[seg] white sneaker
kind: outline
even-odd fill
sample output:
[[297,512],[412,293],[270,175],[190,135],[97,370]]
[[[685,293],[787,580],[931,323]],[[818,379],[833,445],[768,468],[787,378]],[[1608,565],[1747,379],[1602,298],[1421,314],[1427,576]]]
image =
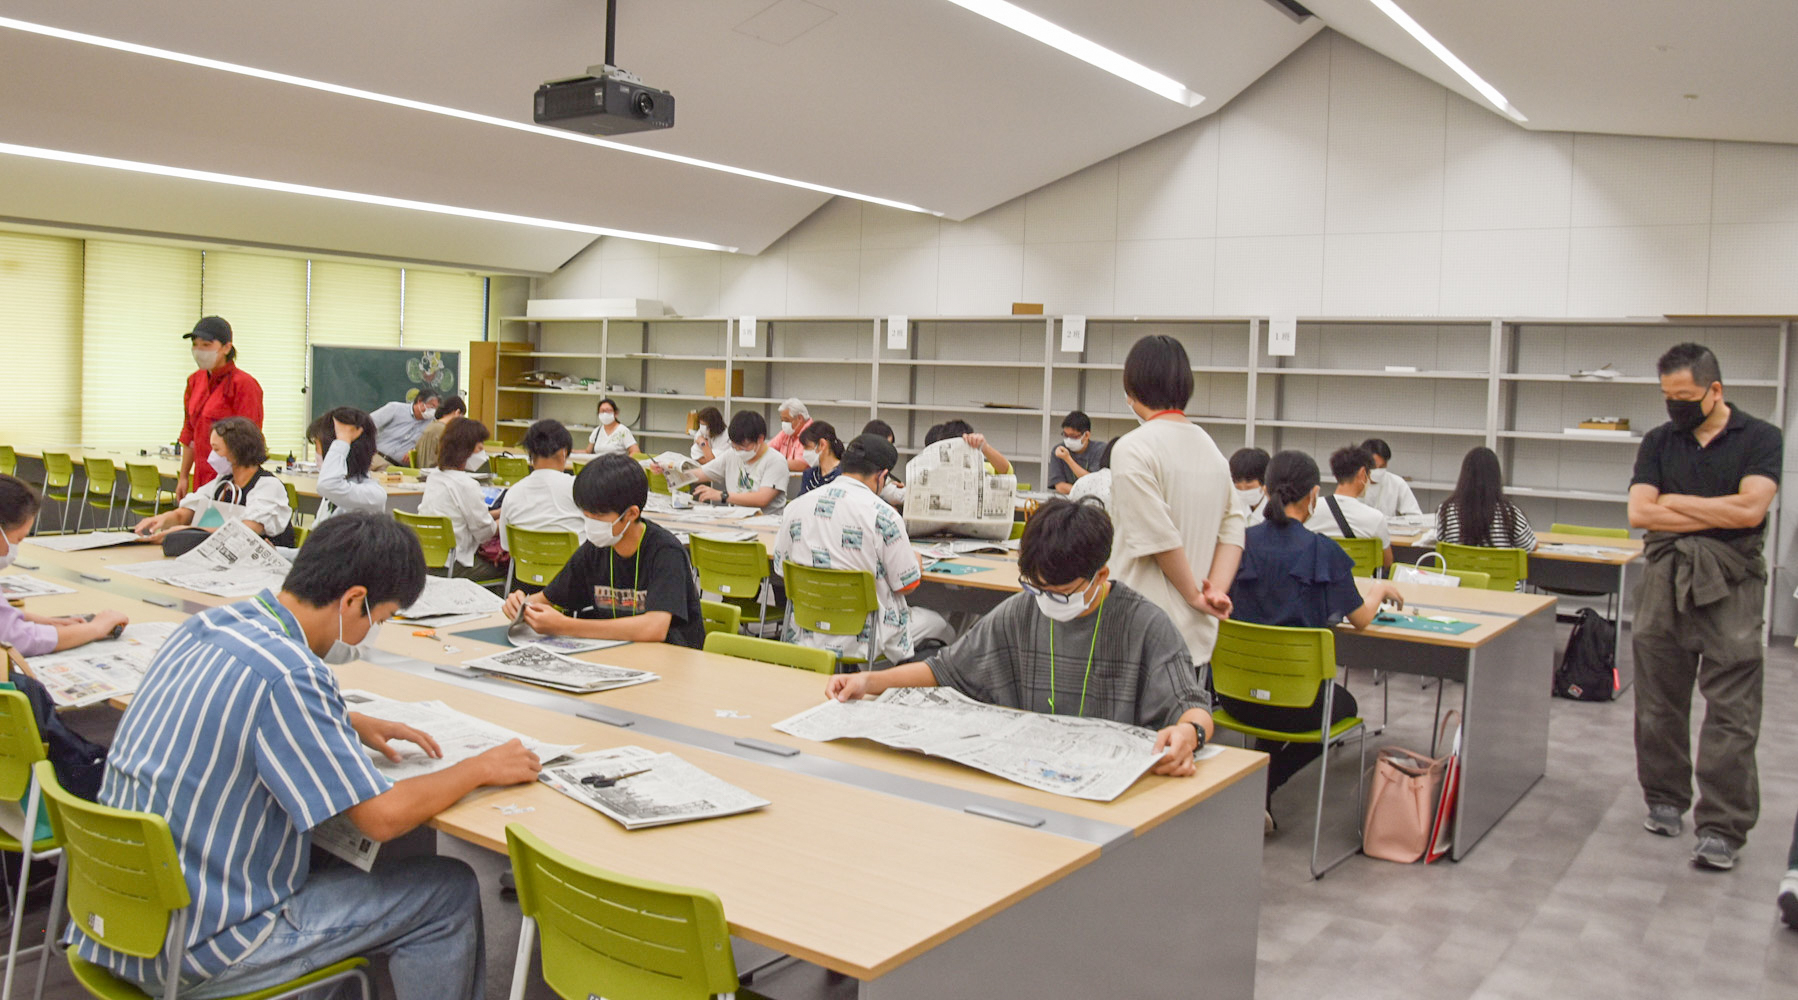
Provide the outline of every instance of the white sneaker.
[[1798,929],[1798,869],[1792,869],[1787,871],[1780,883],[1777,904],[1782,921],[1789,927]]

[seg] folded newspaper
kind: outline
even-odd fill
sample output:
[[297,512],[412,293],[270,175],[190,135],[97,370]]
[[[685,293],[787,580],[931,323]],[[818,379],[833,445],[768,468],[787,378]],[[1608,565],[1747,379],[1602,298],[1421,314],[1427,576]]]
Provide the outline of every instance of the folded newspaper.
[[468,661],[464,665],[472,669],[510,677],[528,682],[575,693],[590,693],[641,684],[661,679],[652,672],[576,660],[539,645],[529,645]]
[[402,620],[432,624],[434,619],[472,615],[483,616],[499,611],[504,606],[504,599],[467,578],[427,577],[424,590],[418,599],[395,616]]
[[904,513],[907,532],[914,538],[942,533],[1000,541],[1009,539],[1014,519],[1016,476],[987,473],[984,455],[957,437],[931,445],[907,463]]
[[241,521],[227,521],[201,544],[178,558],[118,566],[122,572],[169,585],[224,597],[238,598],[252,596],[264,589],[279,591],[291,563]]
[[657,754],[635,746],[626,746],[572,756],[568,762],[543,768],[538,777],[542,782],[618,822],[629,830],[738,814],[766,807],[769,802],[702,770],[674,754]]
[[34,545],[62,552],[72,552],[144,541],[142,537],[131,531],[95,531],[90,533],[47,536],[33,536],[27,540]]
[[680,489],[693,484],[704,482],[705,478],[701,471],[702,465],[687,455],[671,451],[656,455],[653,459],[654,463],[661,468],[670,489]]
[[0,574],[0,597],[9,600],[18,600],[33,597],[48,596],[77,593],[74,588],[44,580],[22,573]]
[[98,641],[68,651],[31,658],[31,673],[46,689],[57,706],[66,708],[85,707],[135,693],[156,654],[180,624],[176,621],[127,624],[120,638]]
[[1157,735],[1149,729],[1098,719],[1047,715],[981,703],[950,688],[891,688],[876,699],[845,702],[828,701],[773,725],[776,730],[816,742],[856,737],[945,758],[1044,792],[1097,801],[1112,801],[1162,758],[1152,750]]

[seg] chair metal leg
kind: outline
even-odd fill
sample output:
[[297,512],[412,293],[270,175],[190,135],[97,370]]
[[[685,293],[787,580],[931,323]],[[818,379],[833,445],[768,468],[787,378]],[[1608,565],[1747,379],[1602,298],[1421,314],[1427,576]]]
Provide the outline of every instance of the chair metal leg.
[[514,973],[509,1000],[524,1000],[534,946],[536,931],[536,920],[526,915],[521,921],[518,947],[515,959]]
[[[1321,730],[1323,737],[1319,762],[1320,773],[1319,777],[1317,809],[1314,819],[1314,833],[1309,869],[1314,880],[1318,879],[1360,851],[1360,846],[1356,845],[1321,868],[1317,865],[1320,845],[1331,741],[1331,716],[1335,683],[1331,682],[1325,693]],[[1365,724],[1358,727],[1361,731],[1362,766],[1364,770],[1365,756]],[[1358,775],[1357,807],[1360,808],[1361,779]]]
[[[22,853],[18,887],[6,960],[3,984],[0,984],[0,1000],[10,1000],[16,961],[18,955],[31,867],[33,856],[34,836],[41,797],[38,793],[34,777],[31,785],[20,842]],[[40,963],[47,961],[47,957],[42,957]]]
[[54,884],[50,909],[46,922],[46,939],[41,953],[34,996],[34,1000],[42,1000],[47,971],[52,956],[62,954],[64,950],[58,943],[59,918],[66,898],[66,864],[59,864]]

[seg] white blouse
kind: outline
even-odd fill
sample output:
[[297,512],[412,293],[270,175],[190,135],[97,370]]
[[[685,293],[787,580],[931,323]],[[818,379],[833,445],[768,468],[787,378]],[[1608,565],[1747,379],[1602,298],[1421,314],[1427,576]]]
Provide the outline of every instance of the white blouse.
[[589,450],[596,454],[614,452],[629,454],[631,448],[638,445],[634,435],[622,422],[615,422],[609,434],[604,427],[595,427],[590,436]]
[[272,476],[265,476],[256,480],[248,490],[240,492],[232,486],[220,486],[221,480],[215,479],[182,498],[178,506],[194,511],[194,524],[198,525],[208,510],[215,507],[226,520],[250,520],[261,524],[265,537],[279,536],[288,527],[293,515],[284,483]]
[[496,534],[498,527],[485,502],[481,485],[466,471],[439,469],[428,478],[417,512],[428,516],[444,516],[450,520],[456,538],[455,561],[459,566],[472,567],[476,549]]

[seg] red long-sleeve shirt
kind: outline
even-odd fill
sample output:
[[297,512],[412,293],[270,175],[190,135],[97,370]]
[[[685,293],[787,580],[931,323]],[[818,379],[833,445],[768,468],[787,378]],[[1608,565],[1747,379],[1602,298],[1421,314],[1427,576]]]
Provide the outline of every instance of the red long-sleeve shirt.
[[194,448],[195,458],[192,487],[197,488],[215,478],[216,474],[209,465],[211,427],[214,422],[232,416],[245,417],[261,428],[263,419],[263,393],[260,384],[248,373],[228,362],[217,371],[195,371],[187,381],[184,399],[184,421],[178,441]]

